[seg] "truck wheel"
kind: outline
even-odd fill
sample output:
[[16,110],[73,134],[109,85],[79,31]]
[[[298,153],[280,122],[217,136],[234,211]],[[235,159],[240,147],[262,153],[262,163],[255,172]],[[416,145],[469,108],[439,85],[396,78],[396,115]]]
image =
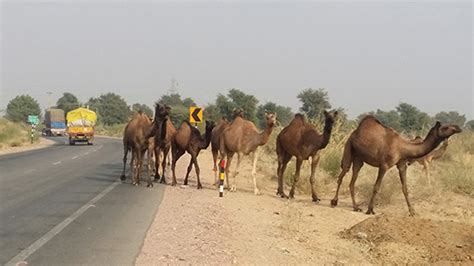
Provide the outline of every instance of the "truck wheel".
[[90,145],[93,145],[93,142],[89,142],[86,144]]
[[70,138],[69,141],[69,145],[75,145],[75,141],[74,140]]

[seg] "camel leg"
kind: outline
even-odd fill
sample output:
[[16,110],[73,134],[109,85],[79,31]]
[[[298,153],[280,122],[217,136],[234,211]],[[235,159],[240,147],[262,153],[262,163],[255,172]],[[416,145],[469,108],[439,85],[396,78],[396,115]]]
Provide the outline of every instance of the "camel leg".
[[[151,177],[152,175],[152,167],[153,159],[150,153],[150,150],[148,150],[147,161],[147,175],[148,173],[147,187],[153,187],[153,182]],[[144,155],[147,150],[144,150],[143,153],[142,158],[144,158]]]
[[424,160],[423,163],[423,168],[426,178],[428,181],[429,186],[431,186],[431,180],[430,178],[428,169],[429,165],[428,165],[429,163],[428,162]]
[[278,173],[277,171],[278,177],[278,186],[277,195],[281,196],[283,198],[288,198],[288,196],[284,194],[283,183],[284,173],[286,169],[287,165],[290,160],[292,156],[289,154],[285,152],[284,153],[284,154],[280,156],[279,155],[278,162]]
[[226,157],[227,157],[227,160],[225,168],[225,173],[227,181],[227,186],[229,190],[230,191],[234,191],[232,187],[230,185],[230,168],[231,164],[234,154],[235,153],[228,153]]
[[188,165],[187,170],[187,171],[184,181],[184,185],[188,185],[188,178],[191,171],[192,170],[193,162],[192,158],[191,158]]
[[358,176],[359,173],[363,165],[363,161],[362,161],[358,159],[354,159],[353,163],[352,172],[353,170],[352,176],[349,187],[350,187],[351,201],[352,199],[353,209],[355,211],[362,211],[356,202],[355,197],[355,184],[357,180]]
[[299,158],[297,158],[296,165],[296,169],[294,177],[294,180],[291,189],[289,193],[289,197],[290,199],[294,198],[294,193],[297,181],[298,181],[300,174],[301,167],[303,160]]
[[[164,148],[163,153],[162,170],[162,176],[160,182],[161,183],[166,184],[165,172],[167,157],[170,150],[170,148],[169,146]],[[176,181],[175,179],[174,182]]]
[[195,169],[195,170],[197,177],[197,189],[202,189],[202,185],[200,181],[200,170],[197,159],[198,152],[195,152],[194,150],[190,153],[191,155],[191,162],[193,162]]
[[[256,169],[258,158],[259,153],[258,152],[258,147],[253,153],[253,162],[252,175],[254,186],[254,193],[255,195],[259,195],[261,194],[259,190],[257,185],[256,174]],[[238,164],[239,166],[239,163]]]
[[136,167],[136,157],[134,149],[132,147],[131,151],[132,157],[130,163],[131,175],[132,183],[133,185],[135,175]]
[[139,154],[140,152],[136,149],[138,148],[133,148],[133,169],[132,185],[138,185],[139,175]]
[[382,181],[383,178],[387,170],[385,166],[380,166],[376,182],[374,186],[373,193],[371,198],[369,202],[368,209],[366,213],[367,214],[375,214],[374,209],[373,211],[374,200],[380,188]]
[[121,175],[120,178],[122,181],[126,179],[125,170],[126,172],[126,166],[128,151],[128,147],[124,146],[124,150],[123,163],[123,170]]
[[351,164],[346,164],[341,166],[341,171],[338,177],[337,186],[335,197],[331,200],[331,206],[333,207],[337,206],[338,202],[338,196],[343,179],[347,172],[349,171]]
[[161,156],[160,148],[157,146],[155,146],[155,175],[154,179],[155,183],[156,181],[157,183],[160,178],[159,171],[159,164]]
[[402,186],[402,190],[409,210],[410,216],[415,216],[415,212],[411,205],[411,204],[409,200],[408,191],[406,183],[406,178],[407,166],[405,162],[403,162],[396,165],[399,171],[399,174]]
[[212,149],[213,162],[213,166],[214,176],[215,177],[213,185],[216,186],[219,184],[218,175],[217,161],[218,155],[218,150]]
[[318,155],[316,155],[312,157],[311,168],[310,182],[311,186],[312,200],[313,202],[317,202],[321,200],[318,198],[314,188],[315,178],[315,174],[316,168],[319,162],[320,156]]
[[237,163],[236,168],[233,175],[234,181],[231,188],[231,191],[236,192],[237,182],[236,183],[238,174],[239,176],[240,171],[240,167],[243,156],[243,154],[241,153],[237,153]]
[[[180,149],[176,148],[176,151],[173,153],[172,160],[171,168],[173,176],[172,184],[170,185],[175,186],[177,183],[176,178],[175,167],[176,169],[176,164],[179,158],[183,155],[185,151]],[[164,163],[165,165],[165,162]]]

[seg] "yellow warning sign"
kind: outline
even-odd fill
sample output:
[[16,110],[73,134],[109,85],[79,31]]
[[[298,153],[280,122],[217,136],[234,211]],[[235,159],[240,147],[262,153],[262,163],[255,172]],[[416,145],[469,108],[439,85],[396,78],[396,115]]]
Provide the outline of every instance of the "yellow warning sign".
[[199,107],[189,107],[189,119],[190,123],[202,123],[203,111],[203,109]]

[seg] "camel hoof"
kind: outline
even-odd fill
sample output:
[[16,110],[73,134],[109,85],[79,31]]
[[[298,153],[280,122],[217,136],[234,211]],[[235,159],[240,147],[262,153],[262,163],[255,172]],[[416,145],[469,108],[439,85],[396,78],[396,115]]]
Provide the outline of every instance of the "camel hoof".
[[161,178],[159,182],[159,183],[167,185],[165,184],[167,184],[165,179],[163,178]]
[[290,192],[288,196],[288,199],[294,199],[294,193]]
[[120,180],[124,181],[126,178],[126,177],[123,173],[120,177]]
[[228,190],[231,192],[236,192],[236,188],[237,187],[233,186]]
[[362,209],[358,207],[353,207],[353,211],[358,212],[362,212]]
[[276,195],[281,197],[282,198],[288,199],[288,196],[282,191],[277,191]]
[[366,213],[367,215],[371,215],[371,214],[375,215],[375,211],[374,213],[373,209],[368,209]]
[[338,199],[332,199],[331,201],[331,205],[332,207],[336,207],[338,204]]
[[258,195],[256,196],[261,195],[263,194],[257,189],[254,190],[254,195]]
[[312,199],[313,202],[317,202],[316,203],[320,201],[321,200],[317,197],[315,195]]
[[147,186],[148,188],[152,188],[153,186],[153,184],[152,183],[148,183]]
[[409,216],[412,217],[413,217],[417,216],[415,211],[413,210],[408,211],[410,212]]
[[171,186],[176,186],[178,184],[175,182],[173,182],[172,181]]
[[133,182],[132,185],[134,186],[138,186],[138,183],[137,182]]
[[202,185],[199,183],[197,187],[197,189],[202,189]]

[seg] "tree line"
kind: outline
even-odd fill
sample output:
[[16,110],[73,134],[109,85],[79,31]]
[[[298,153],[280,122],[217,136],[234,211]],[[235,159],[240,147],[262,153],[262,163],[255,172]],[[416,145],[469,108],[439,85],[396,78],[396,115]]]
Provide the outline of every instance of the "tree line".
[[[204,106],[204,118],[216,121],[222,117],[232,120],[233,111],[237,108],[243,109],[245,118],[252,121],[260,128],[265,128],[264,112],[276,112],[280,125],[287,125],[292,119],[294,115],[290,107],[279,105],[273,102],[260,103],[255,96],[236,89],[231,89],[225,94],[218,94],[215,101]],[[337,108],[340,114],[339,120],[346,124],[356,123],[364,116],[370,114],[378,118],[382,123],[399,131],[411,132],[424,130],[430,127],[435,120],[444,123],[456,124],[474,131],[474,120],[466,121],[466,117],[455,111],[442,111],[431,117],[416,107],[407,103],[400,103],[395,109],[386,111],[380,109],[359,115],[355,121],[350,121],[342,108]],[[154,110],[145,104],[135,103],[129,106],[123,97],[111,92],[103,94],[98,97],[92,97],[82,104],[74,94],[66,92],[56,102],[55,108],[63,109],[66,113],[81,106],[86,107],[96,112],[98,117],[98,123],[108,126],[118,124],[126,123],[134,112],[141,111],[152,118]],[[308,119],[314,122],[321,122],[323,110],[327,110],[332,108],[327,91],[323,88],[318,89],[308,88],[300,92],[297,97],[301,104],[299,111],[305,115]],[[7,104],[6,117],[13,121],[26,121],[29,114],[41,116],[41,110],[37,101],[29,95],[18,95]],[[173,111],[170,118],[177,127],[184,120],[188,119],[188,107],[197,105],[191,97],[184,98],[178,93],[170,93],[161,96],[157,101],[171,107]]]

